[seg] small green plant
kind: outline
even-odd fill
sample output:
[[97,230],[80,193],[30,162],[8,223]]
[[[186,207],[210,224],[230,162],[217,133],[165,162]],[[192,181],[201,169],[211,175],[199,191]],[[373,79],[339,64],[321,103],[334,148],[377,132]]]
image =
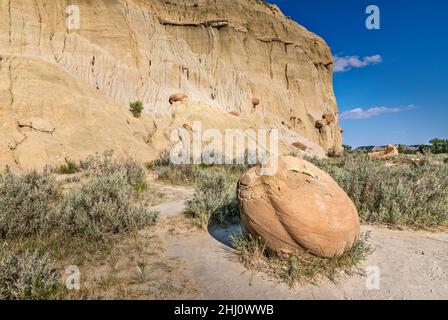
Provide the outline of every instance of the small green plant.
[[236,198],[236,184],[226,181],[226,176],[222,173],[217,173],[209,172],[201,175],[200,181],[196,187],[193,199],[187,203],[186,215],[193,218],[197,225],[206,230],[210,223],[220,225],[225,225],[235,223],[239,220],[239,210]]
[[368,256],[374,250],[368,243],[369,234],[363,234],[360,239],[350,248],[341,255],[330,259],[318,257],[308,253],[295,252],[287,254],[283,253],[269,252],[266,248],[263,242],[248,235],[240,235],[231,237],[231,243],[235,250],[234,252],[240,261],[249,270],[264,272],[277,280],[286,284],[291,288],[308,283],[312,283],[316,284],[321,280],[326,278],[334,282],[344,275],[363,275],[364,273],[360,265]]
[[59,166],[56,170],[57,173],[67,175],[76,173],[80,171],[80,169],[76,162],[68,158],[65,158],[65,163]]
[[342,146],[344,151],[347,153],[349,153],[353,151],[353,148],[349,145],[344,145]]
[[50,259],[47,255],[43,255],[36,251],[14,252],[7,250],[3,250],[0,254],[0,300],[43,300],[62,299],[65,293],[65,290],[60,282],[60,274],[56,271],[54,261]]
[[136,101],[131,103],[130,102],[130,107],[129,111],[132,113],[135,118],[140,118],[142,113],[144,109],[143,103],[140,101]]

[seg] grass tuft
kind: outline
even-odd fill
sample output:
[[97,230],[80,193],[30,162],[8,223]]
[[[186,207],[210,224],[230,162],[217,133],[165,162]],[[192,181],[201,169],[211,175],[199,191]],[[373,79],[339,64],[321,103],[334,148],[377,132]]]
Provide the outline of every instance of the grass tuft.
[[55,172],[60,174],[67,175],[74,174],[80,171],[80,169],[77,163],[74,161],[68,158],[65,158],[65,163],[61,165],[55,169]]
[[240,235],[231,237],[231,242],[234,249],[234,253],[242,264],[249,270],[263,272],[269,275],[278,281],[286,284],[291,288],[309,283],[317,284],[325,278],[335,282],[345,275],[364,275],[364,272],[360,265],[373,251],[372,247],[368,243],[369,233],[361,234],[361,238],[349,249],[341,255],[330,259],[318,257],[308,253],[293,252],[289,254],[273,252],[268,251],[262,240],[253,238],[249,235]]

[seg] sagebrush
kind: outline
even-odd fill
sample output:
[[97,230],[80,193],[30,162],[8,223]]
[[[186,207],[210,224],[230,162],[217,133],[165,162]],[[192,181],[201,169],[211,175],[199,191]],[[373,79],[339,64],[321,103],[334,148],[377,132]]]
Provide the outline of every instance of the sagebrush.
[[234,181],[228,181],[223,173],[206,172],[201,174],[200,182],[196,186],[194,195],[192,200],[188,201],[185,213],[196,221],[197,225],[205,229],[209,226],[210,223],[220,225],[226,225],[238,222],[239,220],[239,210],[236,198],[236,185]]
[[60,275],[56,270],[55,263],[48,255],[42,254],[37,251],[13,252],[3,249],[0,253],[0,300],[40,300],[59,299],[63,297],[64,293],[64,289],[61,283]]
[[34,171],[27,172],[21,175],[16,175],[8,169],[0,177],[0,239],[7,239],[35,235],[42,235],[48,233],[55,225],[57,221],[57,203],[61,196],[58,185],[49,170],[45,170],[41,173]]
[[309,158],[307,159],[331,175],[340,186],[345,190],[356,206],[363,221],[369,223],[375,223],[391,225],[400,225],[418,228],[433,228],[444,224],[448,219],[448,165],[442,161],[432,159],[427,156],[420,159],[401,158],[391,163],[386,163],[383,159],[376,160],[370,159],[365,155],[359,155],[355,154],[335,160],[320,160]]
[[78,190],[71,191],[63,200],[61,204],[61,212],[60,219],[61,227],[64,233],[74,236],[90,238],[98,240],[104,240],[108,235],[128,231],[137,230],[148,224],[155,223],[157,218],[157,214],[133,203],[133,191],[132,186],[128,183],[127,178],[124,173],[115,173],[111,174],[94,176],[90,181],[86,183]]

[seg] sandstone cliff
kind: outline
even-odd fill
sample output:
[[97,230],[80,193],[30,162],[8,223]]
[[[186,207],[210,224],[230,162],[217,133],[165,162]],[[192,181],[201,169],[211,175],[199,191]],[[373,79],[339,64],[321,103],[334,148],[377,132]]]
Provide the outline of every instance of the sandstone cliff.
[[[172,92],[185,92],[195,106],[205,105],[203,117],[220,114],[221,127],[228,123],[259,127],[277,127],[281,129],[282,142],[287,145],[297,142],[305,143],[315,155],[341,146],[341,134],[338,124],[338,111],[332,85],[333,56],[323,40],[284,16],[277,7],[250,0],[80,0],[76,2],[80,9],[80,30],[66,30],[66,8],[74,2],[66,0],[0,0],[0,167],[6,165],[21,168],[37,167],[45,163],[58,161],[67,156],[78,158],[95,151],[112,148],[123,154],[128,153],[142,160],[152,159],[168,142],[167,125],[176,113],[167,101]],[[139,120],[132,118],[127,111],[129,101],[143,100],[146,116]],[[334,121],[321,120],[325,114],[332,114]],[[252,98],[258,98],[261,103],[254,109]],[[227,117],[229,112],[239,116]]]

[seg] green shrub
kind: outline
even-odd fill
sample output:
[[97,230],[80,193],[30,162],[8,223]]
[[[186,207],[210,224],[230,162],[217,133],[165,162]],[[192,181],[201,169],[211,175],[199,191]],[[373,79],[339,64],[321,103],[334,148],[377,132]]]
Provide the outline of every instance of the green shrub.
[[148,224],[155,223],[157,218],[157,214],[142,207],[138,207],[133,204],[133,188],[128,182],[126,175],[121,172],[111,174],[94,176],[91,180],[83,185],[80,190],[74,190],[63,199],[61,206],[61,223],[62,229],[67,235],[99,240],[105,240],[109,235],[127,231],[134,231],[142,228]]
[[447,154],[448,152],[448,139],[433,139],[430,141],[431,147],[431,152],[434,154]]
[[0,239],[10,239],[18,237],[34,235],[42,235],[49,232],[54,226],[56,222],[56,203],[59,199],[60,193],[58,186],[51,174],[46,170],[41,173],[33,171],[20,175],[16,175],[7,169],[5,173],[0,177]]
[[196,187],[193,199],[187,203],[186,214],[195,220],[197,225],[205,229],[208,227],[209,223],[223,225],[234,223],[239,220],[239,211],[236,196],[236,184],[228,181],[223,173],[216,173],[211,172],[207,173],[203,173],[200,178],[200,181]]
[[119,173],[123,174],[126,178],[127,182],[132,186],[142,187],[146,182],[146,176],[144,168],[134,160],[130,158],[126,159],[124,162],[120,162],[115,159],[113,155],[113,150],[106,150],[101,157],[98,153],[94,156],[89,156],[86,160],[80,161],[80,168],[85,171],[90,171],[91,176],[97,176],[108,175],[112,174]]
[[144,109],[143,103],[140,101],[136,101],[131,103],[130,102],[130,107],[129,111],[132,113],[135,118],[140,118],[142,113]]
[[347,157],[335,162],[312,159],[308,159],[325,171],[327,171],[346,192],[356,205],[363,222],[409,226],[418,228],[437,227],[448,220],[448,166],[440,161],[433,161],[427,156],[420,161],[406,162],[403,157],[395,163],[386,164],[384,160],[372,160],[364,155],[357,155]]
[[61,174],[65,174],[65,175],[77,173],[80,170],[76,162],[68,158],[65,158],[65,163],[59,166],[56,170],[57,173]]
[[41,255],[36,251],[32,252],[28,251],[21,253],[12,252],[8,250],[4,250],[0,255],[0,300],[40,300],[59,299],[63,297],[65,291],[60,281],[60,277],[55,268],[54,262],[46,255]]

